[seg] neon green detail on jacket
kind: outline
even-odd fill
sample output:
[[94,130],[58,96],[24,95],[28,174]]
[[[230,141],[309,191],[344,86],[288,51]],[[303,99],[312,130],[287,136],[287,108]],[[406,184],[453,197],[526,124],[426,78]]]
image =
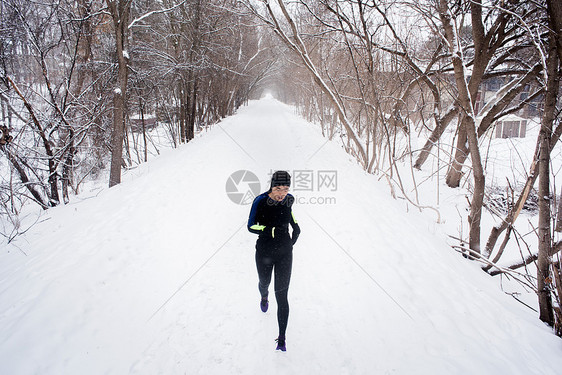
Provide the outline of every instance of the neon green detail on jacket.
[[[267,226],[256,224],[253,225],[249,228],[251,229],[260,231],[264,231],[264,230],[266,227]],[[274,237],[274,233],[275,227],[272,227],[272,231],[271,235],[273,239]]]
[[257,224],[250,226],[251,229],[256,230],[262,231],[264,230],[266,226]]

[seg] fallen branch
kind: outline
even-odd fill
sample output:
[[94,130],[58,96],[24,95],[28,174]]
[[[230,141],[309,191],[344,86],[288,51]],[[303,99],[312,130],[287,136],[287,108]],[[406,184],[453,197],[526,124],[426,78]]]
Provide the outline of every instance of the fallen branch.
[[495,268],[499,271],[501,271],[496,274],[505,274],[509,275],[515,279],[515,280],[531,289],[536,291],[536,286],[530,283],[526,280],[521,280],[520,277],[526,278],[530,276],[529,275],[517,272],[513,269],[503,267],[499,265],[493,263],[484,257],[479,253],[471,249],[462,246],[452,245],[453,249],[458,252],[464,255],[470,252],[470,259],[475,260],[487,265],[491,265],[494,269]]
[[[523,267],[537,260],[538,259],[538,255],[536,254],[532,254],[526,258],[522,261],[511,265],[506,268],[510,270],[515,270],[519,268]],[[500,274],[504,272],[501,271],[493,271],[488,273],[490,273],[490,275],[495,276]]]

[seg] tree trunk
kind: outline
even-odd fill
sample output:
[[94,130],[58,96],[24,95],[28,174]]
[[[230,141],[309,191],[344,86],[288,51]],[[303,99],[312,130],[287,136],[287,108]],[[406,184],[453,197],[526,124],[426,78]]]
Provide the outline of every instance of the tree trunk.
[[114,117],[113,125],[112,140],[111,144],[112,148],[110,172],[110,177],[109,186],[111,187],[120,183],[121,181],[121,171],[123,160],[124,120],[124,96],[120,90],[115,90],[114,95],[114,109],[113,113]]
[[458,107],[455,106],[448,111],[442,118],[438,119],[435,129],[432,132],[418,156],[415,163],[414,167],[419,170],[427,159],[433,147],[438,141],[449,124],[452,120],[458,113]]
[[189,109],[189,114],[188,133],[187,141],[194,139],[195,135],[195,130],[197,103],[197,92],[198,88],[197,81],[197,77],[193,77],[193,88],[191,94],[191,106]]
[[179,120],[180,130],[179,128],[180,136],[180,143],[186,143],[187,115],[187,107],[186,98],[187,94],[186,93],[187,89],[186,87],[187,85],[183,79],[179,83],[179,96],[180,100],[179,111]]
[[547,0],[547,7],[549,15],[550,23],[551,30],[554,30],[555,39],[556,43],[556,47],[559,61],[562,61],[562,3],[558,0]]
[[131,2],[127,0],[105,0],[108,6],[113,20],[116,42],[116,48],[118,63],[118,69],[117,86],[114,92],[114,100],[112,144],[112,149],[109,186],[111,187],[121,182],[121,168],[123,161],[123,142],[125,130],[125,115],[128,72],[128,52],[126,49],[128,37],[128,20],[131,6]]
[[[554,318],[552,300],[550,288],[551,272],[550,268],[552,253],[551,233],[550,188],[549,184],[550,170],[550,146],[558,96],[559,86],[558,68],[559,64],[556,46],[556,35],[551,31],[548,39],[547,78],[547,89],[545,97],[544,110],[540,133],[539,174],[539,234],[537,270],[537,279],[540,319],[549,325],[554,326]],[[552,26],[552,21],[548,24]]]
[[[552,326],[554,323],[551,292],[549,287],[551,258],[550,254],[551,250],[550,217],[549,182],[549,154],[547,150],[549,139],[546,129],[541,130],[541,153],[539,165],[539,249],[537,265],[537,282],[539,305],[540,314],[539,319]],[[543,120],[543,128],[545,125],[546,120]]]
[[[553,277],[555,281],[556,289],[558,297],[558,302],[560,300],[560,296],[562,296],[562,264],[558,261],[554,261],[552,265],[553,267]],[[562,337],[562,311],[560,305],[560,301],[558,306],[554,308],[555,316],[555,323],[554,328],[557,336]]]
[[66,157],[63,162],[61,179],[63,200],[65,204],[69,204],[69,187],[71,183],[71,180],[73,168],[73,160],[76,153],[76,149],[74,146],[74,140],[73,142],[74,133],[71,131],[69,138],[71,143],[68,148]]
[[[144,162],[148,162],[147,143],[146,126],[145,122],[144,113],[144,101],[142,97],[142,96],[139,99],[140,112],[141,118],[142,131],[144,147]],[[142,91],[141,90],[141,95],[142,95]]]
[[185,96],[184,104],[184,108],[182,110],[184,113],[185,124],[184,131],[184,142],[186,143],[191,140],[190,135],[191,111],[192,93],[192,89],[193,71],[194,70],[190,69],[187,80],[185,86],[184,96]]
[[[551,21],[551,27],[554,31],[554,35],[555,37],[559,63],[562,62],[562,2],[555,0],[547,0],[548,7],[549,17]],[[562,232],[562,188],[558,204],[557,212],[557,216],[555,231]],[[558,298],[562,298],[560,294]],[[560,124],[557,126],[561,126]],[[551,147],[555,145],[551,145]]]
[[468,156],[469,151],[468,144],[467,131],[465,123],[467,119],[465,116],[458,127],[457,142],[456,151],[449,167],[446,177],[446,182],[449,187],[454,188],[459,187],[463,174],[462,170],[464,162]]
[[469,235],[469,243],[470,249],[479,253],[480,253],[481,216],[485,191],[485,178],[481,160],[475,126],[473,121],[469,121],[468,138],[469,145],[473,168],[474,187],[471,204],[469,219],[470,230]]
[[[190,69],[186,89],[186,95],[187,99],[185,111],[186,113],[186,142],[191,141],[194,137],[194,129],[196,117],[197,101],[197,87],[198,73],[194,69]],[[202,42],[202,36],[200,31],[201,23],[201,17],[202,7],[201,0],[197,0],[195,6],[193,22],[193,39],[189,54],[189,58],[190,66],[194,62],[196,54],[199,52],[199,48]]]

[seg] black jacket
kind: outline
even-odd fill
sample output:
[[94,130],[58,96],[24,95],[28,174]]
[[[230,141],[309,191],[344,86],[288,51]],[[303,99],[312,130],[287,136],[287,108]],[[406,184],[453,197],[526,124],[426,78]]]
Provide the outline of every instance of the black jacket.
[[[294,202],[294,198],[290,193],[280,202],[274,200],[269,197],[269,191],[261,194],[254,199],[251,209],[247,227],[250,232],[257,234],[262,238],[272,239],[276,242],[286,240],[289,236],[293,245],[296,241],[300,233],[300,228],[292,212],[292,206]],[[292,238],[289,234],[289,224],[292,228]]]

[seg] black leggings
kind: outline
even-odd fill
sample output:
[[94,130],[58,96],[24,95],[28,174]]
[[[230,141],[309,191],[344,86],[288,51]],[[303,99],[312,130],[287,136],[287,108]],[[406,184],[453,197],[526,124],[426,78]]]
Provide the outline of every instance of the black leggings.
[[258,247],[256,254],[256,262],[259,279],[258,287],[262,297],[268,297],[268,288],[270,284],[273,270],[275,271],[275,295],[278,307],[277,313],[280,337],[285,337],[289,313],[289,306],[287,297],[291,274],[292,264],[292,249],[261,249]]

